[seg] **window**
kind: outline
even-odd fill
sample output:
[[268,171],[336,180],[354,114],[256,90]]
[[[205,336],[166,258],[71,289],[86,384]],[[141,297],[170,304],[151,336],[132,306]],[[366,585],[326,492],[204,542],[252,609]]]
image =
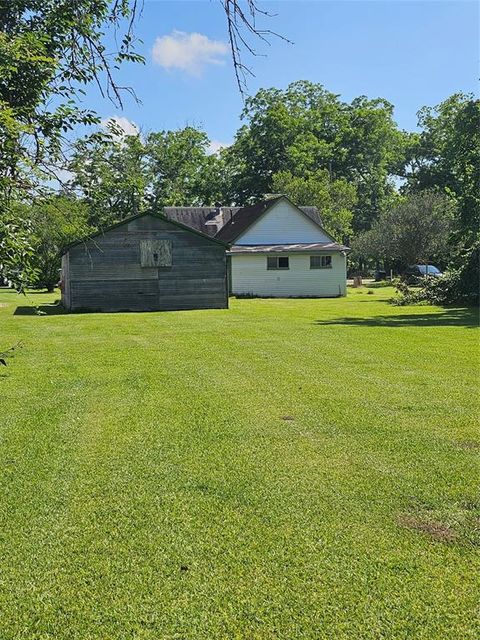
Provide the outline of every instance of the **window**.
[[171,240],[142,240],[140,243],[140,261],[142,267],[172,267],[172,244]]
[[428,272],[427,269],[427,265],[416,265],[416,266],[421,274],[424,275],[428,273],[429,275],[433,275],[438,274],[440,273],[439,269],[433,265],[428,264]]
[[267,270],[289,270],[289,257],[275,257],[267,256]]
[[332,257],[328,255],[326,256],[310,256],[310,269],[321,269],[332,268]]

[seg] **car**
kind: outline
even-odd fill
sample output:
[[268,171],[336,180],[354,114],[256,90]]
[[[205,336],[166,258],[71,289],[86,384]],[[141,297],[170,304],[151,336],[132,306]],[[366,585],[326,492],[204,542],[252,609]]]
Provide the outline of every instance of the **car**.
[[427,264],[416,264],[408,267],[404,273],[404,277],[409,283],[413,283],[421,278],[430,277],[438,278],[443,276],[443,274],[435,265]]

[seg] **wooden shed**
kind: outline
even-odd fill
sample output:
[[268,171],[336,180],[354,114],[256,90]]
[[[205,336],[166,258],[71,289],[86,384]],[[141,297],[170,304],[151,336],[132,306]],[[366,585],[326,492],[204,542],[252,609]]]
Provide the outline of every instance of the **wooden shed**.
[[67,310],[128,311],[228,308],[228,294],[226,268],[226,244],[194,229],[155,213],[145,213],[125,220],[102,232],[69,246],[62,257],[62,303]]

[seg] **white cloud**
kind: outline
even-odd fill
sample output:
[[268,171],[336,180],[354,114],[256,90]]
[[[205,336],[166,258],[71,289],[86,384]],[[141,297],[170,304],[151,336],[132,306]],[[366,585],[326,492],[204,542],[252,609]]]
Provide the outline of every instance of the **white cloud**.
[[229,146],[231,145],[228,143],[221,142],[217,140],[212,140],[209,145],[207,149],[207,154],[209,155],[213,155],[217,154],[220,150]]
[[113,127],[112,132],[114,138],[118,140],[125,136],[137,136],[139,133],[139,129],[136,124],[124,117],[115,115],[115,116],[101,120],[101,124],[104,129],[108,129]]
[[228,52],[228,46],[224,42],[210,39],[205,35],[198,33],[190,33],[174,30],[171,34],[157,38],[152,49],[153,62],[166,69],[179,69],[198,77],[207,65],[215,65],[224,64],[224,57]]

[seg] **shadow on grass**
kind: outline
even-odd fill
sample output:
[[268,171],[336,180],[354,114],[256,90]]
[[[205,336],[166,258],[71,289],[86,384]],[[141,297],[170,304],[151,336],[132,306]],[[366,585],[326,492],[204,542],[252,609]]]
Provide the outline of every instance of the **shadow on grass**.
[[460,309],[447,309],[440,313],[429,313],[386,315],[370,317],[368,318],[348,317],[326,320],[317,320],[313,324],[322,325],[342,325],[376,327],[412,327],[445,326],[459,326],[471,328],[479,326],[479,318],[477,309],[467,308]]
[[64,308],[61,304],[57,303],[55,304],[44,304],[35,306],[31,305],[19,306],[15,309],[14,314],[16,316],[47,316],[62,315],[67,313]]

